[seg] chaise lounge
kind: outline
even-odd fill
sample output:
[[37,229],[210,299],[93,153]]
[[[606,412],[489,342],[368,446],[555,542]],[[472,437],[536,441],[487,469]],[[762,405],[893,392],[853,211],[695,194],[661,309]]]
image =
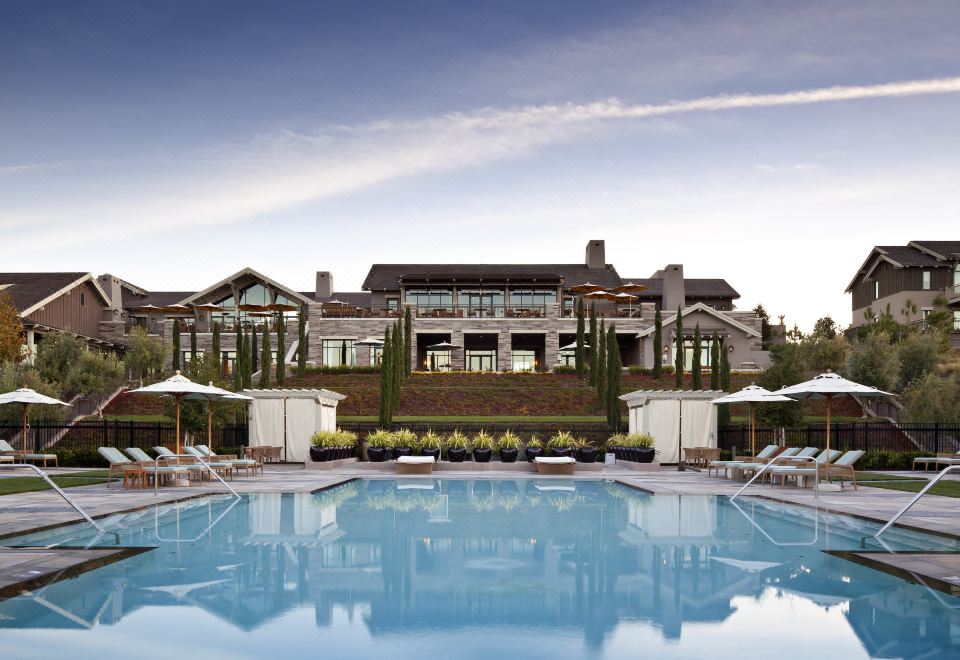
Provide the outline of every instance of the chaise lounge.
[[398,475],[432,475],[435,460],[433,456],[402,456],[397,458],[396,463]]
[[58,458],[56,454],[48,454],[32,453],[21,450],[16,450],[5,440],[0,439],[0,454],[7,456],[11,456],[16,460],[36,462],[43,461],[43,467],[47,467],[49,461],[53,461],[54,467],[58,467]]
[[536,457],[534,461],[540,475],[573,475],[576,463],[575,459],[571,457]]

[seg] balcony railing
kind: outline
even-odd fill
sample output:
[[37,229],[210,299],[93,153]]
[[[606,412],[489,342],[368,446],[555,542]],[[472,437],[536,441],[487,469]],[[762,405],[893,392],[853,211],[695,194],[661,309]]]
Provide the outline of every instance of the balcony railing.
[[[557,315],[555,303],[548,305],[486,305],[482,306],[470,305],[427,305],[411,306],[412,314],[415,318],[424,319],[434,318],[465,319],[532,318],[545,318]],[[391,309],[362,308],[349,306],[324,306],[321,313],[324,318],[395,318],[403,315],[403,310]]]

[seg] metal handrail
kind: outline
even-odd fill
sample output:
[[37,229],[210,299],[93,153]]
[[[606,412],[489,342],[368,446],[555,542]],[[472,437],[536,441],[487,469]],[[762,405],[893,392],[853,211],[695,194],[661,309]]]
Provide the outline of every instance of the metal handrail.
[[792,457],[774,458],[755,473],[756,474],[732,496],[729,501],[733,502],[740,494],[777,461],[782,461],[813,462],[816,466],[814,477],[815,481],[814,490],[814,497],[819,498],[819,464],[814,457],[804,457],[790,456]]
[[[191,459],[203,467],[212,475],[218,479],[236,498],[241,499],[241,496],[205,462],[197,456],[188,454],[184,455],[166,455],[157,457],[154,463],[160,463],[161,461],[185,458]],[[155,495],[158,495],[159,473],[154,474]]]
[[909,510],[926,492],[948,473],[954,470],[960,470],[960,465],[949,465],[941,471],[923,488],[899,511],[873,536],[878,539],[886,530],[894,524],[896,520]]
[[101,534],[105,534],[107,532],[92,518],[57,485],[49,478],[48,474],[35,465],[29,464],[17,464],[4,464],[4,467],[23,468],[29,468],[33,470],[42,478],[74,509]]
[[814,537],[812,541],[808,542],[779,542],[772,538],[765,530],[751,515],[746,512],[735,502],[731,498],[728,502],[732,505],[747,519],[749,523],[759,531],[772,543],[780,547],[793,546],[809,546],[814,545],[818,542],[819,532],[819,508],[814,509]]

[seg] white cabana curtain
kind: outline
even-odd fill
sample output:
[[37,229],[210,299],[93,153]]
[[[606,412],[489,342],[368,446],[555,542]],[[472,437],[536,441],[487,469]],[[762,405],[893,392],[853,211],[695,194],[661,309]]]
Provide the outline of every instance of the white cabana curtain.
[[[630,408],[630,433],[650,433],[656,441],[655,447],[658,451],[657,461],[661,463],[677,463],[680,459],[680,405],[677,399],[658,399],[649,401],[643,405]],[[716,438],[714,432],[716,425],[716,407],[708,400],[684,400],[682,412],[683,420],[683,447],[716,447]]]
[[[320,429],[320,407],[314,399],[302,399],[287,399],[287,460],[295,462],[305,462],[309,460],[310,437]],[[282,444],[282,433],[278,444]]]
[[284,446],[284,424],[286,424],[286,453],[285,460],[293,462],[309,462],[310,437],[320,430],[332,431],[336,429],[336,407],[332,405],[320,404],[315,397],[293,397],[285,399],[281,397],[259,398],[255,397],[250,406],[250,446]]

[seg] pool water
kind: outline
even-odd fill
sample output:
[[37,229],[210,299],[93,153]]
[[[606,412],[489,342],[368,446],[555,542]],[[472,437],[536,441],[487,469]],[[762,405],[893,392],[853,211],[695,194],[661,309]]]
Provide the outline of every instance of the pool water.
[[[612,482],[561,480],[411,480],[361,480],[313,494],[255,494],[237,500],[219,495],[108,518],[108,530],[120,533],[119,545],[154,549],[0,603],[0,658],[318,658],[450,659],[571,658],[960,658],[960,600],[829,554],[822,550],[882,550],[871,537],[877,524],[751,498],[731,504],[726,497],[650,495]],[[11,546],[114,546],[114,536],[98,537],[88,526],[74,525],[1,542]],[[894,529],[885,542],[893,550],[957,551],[955,540]]]

